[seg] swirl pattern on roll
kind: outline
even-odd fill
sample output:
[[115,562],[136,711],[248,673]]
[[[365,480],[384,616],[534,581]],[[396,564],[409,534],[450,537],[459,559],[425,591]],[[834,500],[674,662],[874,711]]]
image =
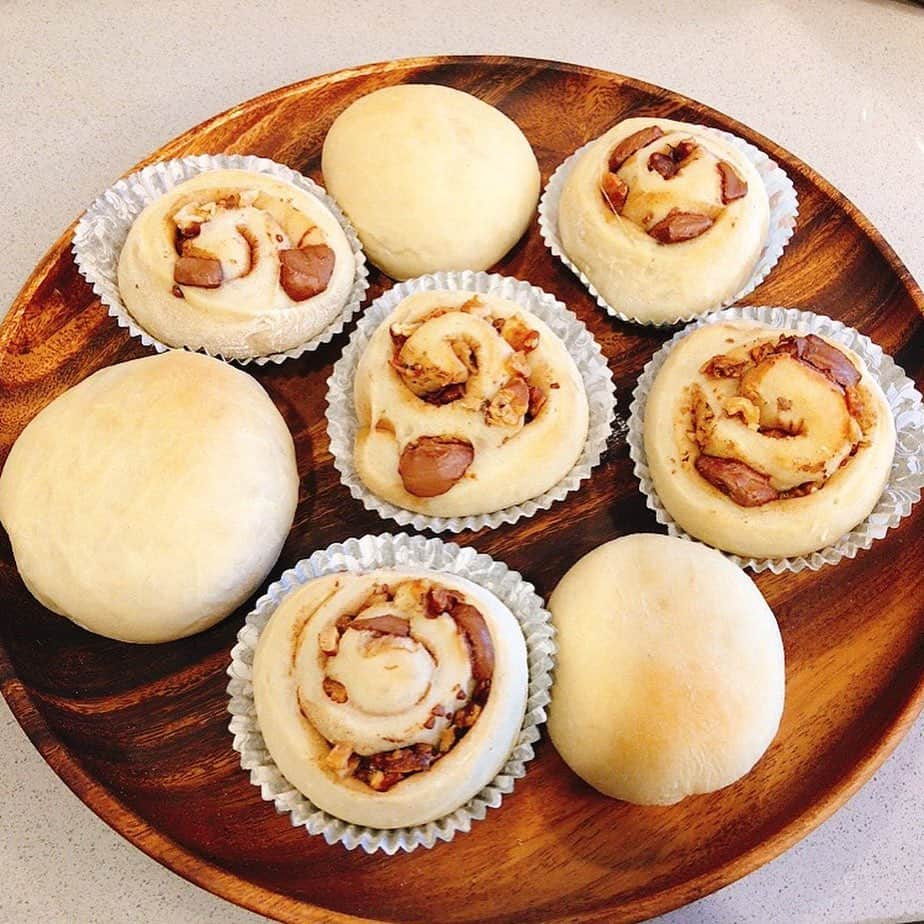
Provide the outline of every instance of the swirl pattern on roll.
[[401,507],[435,516],[462,516],[496,511],[542,494],[566,475],[581,454],[587,434],[589,415],[587,398],[578,369],[559,338],[535,315],[500,297],[456,291],[419,292],[403,300],[373,334],[357,368],[354,391],[358,423],[354,460],[359,476],[374,494]]
[[312,581],[277,610],[260,639],[254,663],[254,695],[258,718],[269,750],[285,776],[320,808],[348,821],[378,827],[396,827],[423,823],[461,805],[491,780],[507,756],[522,719],[526,693],[525,643],[513,616],[495,597],[467,582],[432,573],[375,572],[367,575],[334,575]]
[[775,330],[746,321],[703,326],[680,341],[672,350],[654,382],[645,411],[645,443],[655,487],[666,508],[685,530],[726,550],[754,556],[795,555],[816,550],[849,530],[868,515],[885,486],[895,446],[894,424],[886,399],[858,356],[842,346],[814,334]]
[[218,170],[206,172],[183,182],[148,206],[133,223],[119,259],[119,290],[126,307],[140,324],[167,344],[204,349],[231,358],[248,358],[294,347],[318,333],[334,319],[348,299],[355,271],[355,259],[343,229],[325,205],[307,192],[268,175],[240,170]]
[[768,236],[769,202],[761,177],[749,160],[727,141],[698,126],[664,119],[634,118],[618,123],[581,154],[563,187],[559,208],[559,230],[564,250],[611,306],[641,321],[669,322],[714,308],[737,293],[749,278]]

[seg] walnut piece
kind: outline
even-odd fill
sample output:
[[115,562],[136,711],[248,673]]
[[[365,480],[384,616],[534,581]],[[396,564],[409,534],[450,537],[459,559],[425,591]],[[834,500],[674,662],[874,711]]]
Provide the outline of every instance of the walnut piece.
[[505,319],[500,329],[500,333],[503,338],[515,351],[527,353],[532,351],[538,346],[539,338],[539,332],[531,328],[516,314]]
[[529,406],[529,387],[525,379],[518,377],[510,380],[498,391],[488,404],[485,410],[485,419],[488,424],[492,425],[514,427],[522,423]]
[[724,402],[724,408],[725,412],[730,418],[739,415],[744,423],[749,429],[756,430],[759,428],[760,412],[753,402],[744,396],[737,395],[726,398]]

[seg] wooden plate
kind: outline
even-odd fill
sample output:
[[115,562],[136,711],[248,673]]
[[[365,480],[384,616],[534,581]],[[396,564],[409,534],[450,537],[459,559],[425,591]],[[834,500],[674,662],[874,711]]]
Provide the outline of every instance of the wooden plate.
[[[15,715],[49,764],[99,816],[158,861],[213,892],[268,915],[291,921],[346,921],[350,915],[398,921],[629,921],[660,913],[721,887],[780,853],[832,813],[874,772],[913,721],[924,700],[924,553],[920,541],[924,503],[871,551],[819,572],[756,577],[780,622],[787,654],[787,703],[779,736],[753,772],[733,787],[668,808],[641,808],[603,798],[572,776],[546,740],[512,797],[453,843],[390,858],[328,846],[275,813],[240,769],[227,729],[225,667],[245,609],[199,637],[157,647],[133,647],[97,638],[48,613],[31,598],[17,574],[6,535],[0,539],[0,685]],[[844,197],[794,156],[736,121],[674,93],[614,74],[535,60],[483,57],[419,59],[366,66],[308,80],[236,107],[164,146],[145,162],[202,151],[256,153],[281,161],[319,180],[320,146],[331,121],[352,99],[397,82],[441,82],[477,94],[517,120],[536,150],[545,179],[568,153],[621,118],[647,113],[714,125],[732,131],[769,152],[792,176],[800,197],[799,229],[777,268],[748,301],[813,309],[843,319],[880,343],[920,384],[924,359],[924,295],[880,235]],[[147,353],[111,319],[74,268],[69,230],[37,267],[0,329],[0,462],[25,424],[54,397],[98,368]],[[459,537],[519,569],[546,596],[573,561],[599,543],[626,533],[659,529],[638,490],[622,434],[616,431],[603,462],[578,494],[517,525]],[[296,522],[274,574],[334,540],[398,528],[364,511],[340,484],[331,463],[324,423],[325,378],[347,339],[345,334],[313,355],[252,372],[270,392],[295,435],[303,482]],[[615,322],[598,309],[574,276],[546,251],[535,225],[496,270],[534,283],[558,295],[589,325],[610,359],[623,416],[638,372],[668,334]],[[376,297],[389,282],[377,275],[369,297]]]

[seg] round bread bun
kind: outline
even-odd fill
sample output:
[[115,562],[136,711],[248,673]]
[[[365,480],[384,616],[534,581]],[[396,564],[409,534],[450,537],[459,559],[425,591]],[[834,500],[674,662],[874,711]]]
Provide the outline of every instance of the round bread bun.
[[887,483],[895,450],[895,424],[886,397],[860,357],[842,344],[796,331],[768,327],[748,320],[703,325],[673,345],[648,394],[643,424],[645,448],[653,486],[666,510],[687,533],[722,550],[756,558],[805,555],[830,545],[870,515]]
[[[559,231],[566,254],[583,272],[609,305],[642,322],[670,323],[715,308],[738,293],[749,278],[767,240],[770,208],[764,183],[752,163],[730,143],[698,126],[670,120],[644,117],[624,120],[605,133],[581,155],[563,186],[559,207]],[[682,239],[681,230],[666,234],[672,211],[712,223],[693,238]],[[743,195],[726,202],[727,196],[742,193],[723,183],[723,171],[745,185]],[[666,164],[663,174],[653,167],[654,163]],[[666,238],[680,233],[681,239],[670,243]],[[690,150],[678,163],[673,163],[672,153],[678,158]]]
[[783,709],[785,673],[782,641],[774,616],[755,584],[738,567],[716,551],[696,543],[654,534],[637,534],[610,541],[579,559],[557,586],[549,602],[559,648],[550,709],[549,734],[560,755],[576,774],[605,795],[639,804],[671,805],[690,795],[711,792],[735,782],[754,766],[776,735]]
[[532,147],[516,124],[496,108],[466,93],[440,85],[398,85],[375,91],[351,104],[333,123],[323,144],[322,167],[326,187],[349,216],[371,261],[390,277],[405,279],[441,270],[484,270],[501,259],[524,233],[536,209],[541,177]]
[[376,330],[361,357],[355,374],[354,392],[358,423],[353,463],[368,490],[397,506],[432,516],[462,516],[493,512],[534,498],[556,485],[573,467],[585,445],[589,423],[589,406],[582,378],[565,345],[540,318],[513,302],[496,296],[460,291],[418,292],[404,299]]
[[[510,755],[524,718],[528,681],[526,646],[519,624],[508,608],[490,592],[463,578],[420,568],[326,575],[309,582],[283,601],[261,633],[253,663],[254,705],[268,751],[284,776],[317,807],[350,823],[378,828],[406,827],[433,821],[464,805],[495,777]],[[489,646],[494,658],[489,671],[471,641],[480,631],[472,625],[472,610],[481,614],[474,619],[490,640],[478,639],[481,653]],[[400,769],[397,780],[374,776],[377,762]],[[431,590],[453,595],[434,605]]]
[[0,519],[9,534],[17,566],[26,586],[44,606],[93,632],[122,641],[140,643],[166,642],[204,630],[229,614],[252,593],[276,561],[294,517],[299,485],[293,440],[281,416],[262,387],[249,375],[201,354],[173,351],[104,368],[57,397],[30,422],[13,446],[0,477]]
[[[325,329],[338,316],[349,298],[355,275],[355,259],[349,242],[335,215],[312,194],[275,177],[252,171],[230,169],[207,171],[181,183],[148,205],[133,222],[119,257],[118,281],[121,298],[130,314],[149,333],[167,344],[240,360],[277,353],[299,346]],[[193,260],[192,268],[203,274],[202,257],[211,262],[218,276],[204,285],[183,283],[183,259]]]

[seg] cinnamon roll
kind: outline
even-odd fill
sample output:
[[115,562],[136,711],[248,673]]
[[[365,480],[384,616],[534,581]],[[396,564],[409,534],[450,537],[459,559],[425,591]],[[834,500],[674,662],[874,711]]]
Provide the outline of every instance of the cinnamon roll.
[[816,335],[772,328],[755,322],[739,321],[704,325],[679,341],[660,368],[648,396],[643,424],[645,448],[654,487],[666,510],[686,532],[726,551],[753,557],[783,557],[807,554],[830,544],[869,516],[886,485],[895,449],[895,426],[887,400],[859,357],[846,347]]
[[283,775],[317,807],[351,823],[378,828],[414,826],[439,818],[466,803],[494,778],[509,756],[524,718],[528,680],[525,640],[514,616],[491,592],[453,575],[424,570],[379,571],[362,574],[344,572],[317,578],[296,591],[281,604],[261,634],[252,666],[255,710],[267,748]]
[[338,316],[349,298],[356,268],[353,253],[344,231],[331,211],[310,193],[268,175],[242,170],[211,170],[183,182],[145,208],[132,225],[118,261],[119,292],[129,313],[151,334],[171,346],[199,349],[231,359],[245,359],[288,350],[316,336]]
[[359,425],[355,443],[355,465],[361,479],[374,494],[401,507],[433,516],[460,516],[493,512],[543,494],[570,471],[586,441],[589,417],[588,403],[580,373],[561,340],[537,316],[502,298],[462,291],[418,292],[403,300],[375,331],[356,369],[354,396]]
[[619,123],[598,139],[579,158],[563,187],[559,207],[559,233],[566,254],[610,305],[643,322],[672,322],[715,308],[735,296],[750,277],[767,240],[770,213],[766,189],[754,165],[729,142],[699,126],[664,119],[632,118]]

